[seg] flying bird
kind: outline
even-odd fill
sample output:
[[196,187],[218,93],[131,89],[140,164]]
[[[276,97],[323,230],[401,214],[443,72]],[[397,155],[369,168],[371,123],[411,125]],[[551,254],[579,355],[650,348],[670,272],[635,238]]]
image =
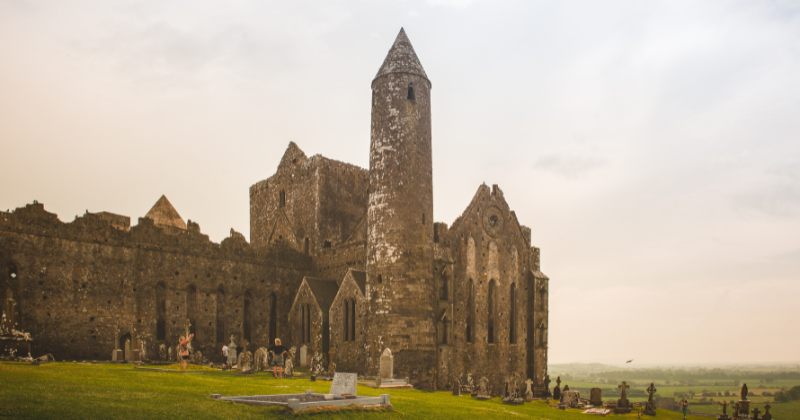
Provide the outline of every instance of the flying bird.
[[629,359],[631,360],[626,361],[626,363],[630,363],[634,360],[633,359]]

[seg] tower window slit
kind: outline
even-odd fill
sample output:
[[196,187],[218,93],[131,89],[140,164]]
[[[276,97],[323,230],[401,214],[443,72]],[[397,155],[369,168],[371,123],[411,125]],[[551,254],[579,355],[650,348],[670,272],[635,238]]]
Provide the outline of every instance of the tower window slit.
[[409,86],[408,89],[407,99],[411,100],[415,100],[415,97],[414,90],[413,86]]

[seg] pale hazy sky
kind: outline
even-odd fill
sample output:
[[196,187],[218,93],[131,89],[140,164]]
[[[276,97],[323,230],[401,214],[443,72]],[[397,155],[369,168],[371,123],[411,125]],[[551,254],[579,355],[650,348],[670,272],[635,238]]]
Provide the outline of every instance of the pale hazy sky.
[[399,29],[404,26],[433,85],[432,100],[435,220],[450,223],[463,211],[481,183],[498,184],[521,221],[532,229],[533,244],[542,248],[542,269],[551,279],[550,362],[621,362],[632,357],[641,363],[795,361],[799,359],[800,237],[800,3],[791,1],[387,1],[0,1],[0,207],[13,209],[37,199],[66,222],[85,211],[107,211],[130,216],[134,224],[165,193],[184,219],[196,221],[215,242],[224,238],[232,227],[249,237],[249,186],[272,175],[289,141],[295,141],[305,152],[368,167],[371,83]]

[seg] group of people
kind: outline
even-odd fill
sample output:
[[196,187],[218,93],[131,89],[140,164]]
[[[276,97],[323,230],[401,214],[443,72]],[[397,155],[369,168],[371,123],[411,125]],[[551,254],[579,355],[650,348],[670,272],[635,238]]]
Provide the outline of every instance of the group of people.
[[[277,378],[282,379],[283,377],[284,358],[289,349],[281,345],[281,339],[276,338],[272,347],[268,348],[268,352],[272,355],[272,359],[271,364],[273,368],[273,375]],[[193,339],[195,335],[193,333],[187,338],[181,335],[180,340],[180,350],[183,363],[183,371],[186,372],[187,364],[189,357],[189,344]],[[223,355],[227,358],[230,350],[225,344],[222,349]]]

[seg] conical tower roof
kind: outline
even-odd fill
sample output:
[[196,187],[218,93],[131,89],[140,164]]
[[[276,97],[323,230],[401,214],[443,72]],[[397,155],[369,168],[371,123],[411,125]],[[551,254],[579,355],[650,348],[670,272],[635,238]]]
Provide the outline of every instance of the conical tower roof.
[[402,27],[383,64],[376,75],[376,79],[387,74],[394,73],[408,73],[415,74],[428,79],[426,74],[403,28]]
[[152,208],[148,212],[145,217],[152,219],[157,226],[169,226],[181,229],[187,229],[187,225],[166,197],[165,195],[162,195]]

